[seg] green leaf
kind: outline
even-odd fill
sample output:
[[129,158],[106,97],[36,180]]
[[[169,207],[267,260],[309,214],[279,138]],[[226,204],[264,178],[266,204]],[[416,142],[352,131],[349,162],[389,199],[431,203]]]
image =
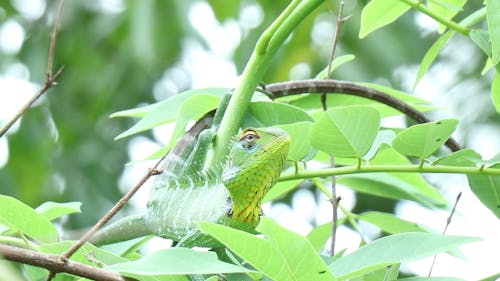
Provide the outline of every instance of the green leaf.
[[395,134],[393,130],[382,130],[378,132],[376,137],[370,149],[363,157],[364,160],[369,160],[373,158],[377,153],[384,143],[385,144],[390,145],[395,136]]
[[415,89],[420,80],[429,69],[441,51],[444,46],[450,39],[455,33],[453,30],[449,30],[438,39],[429,49],[426,53],[420,64],[420,65],[413,87]]
[[[458,12],[460,12],[463,6],[466,2],[466,0],[448,0],[444,1],[440,0],[439,1],[435,0],[432,0],[428,2],[429,4],[429,8],[432,10],[442,18],[446,19],[450,19],[454,17]],[[442,24],[439,24],[439,30],[438,28],[439,33],[442,33],[446,28],[446,26]]]
[[263,217],[256,230],[263,232],[265,240],[251,234],[222,225],[204,222],[199,223],[201,230],[205,233],[210,235],[219,241],[236,254],[247,261],[251,265],[270,278],[274,280],[335,280],[327,266],[306,238],[282,227],[268,218]]
[[439,165],[458,166],[473,167],[478,163],[482,161],[481,155],[472,149],[468,148],[469,149],[463,149],[444,156],[434,161],[431,165]]
[[[340,183],[346,185],[359,192],[400,200],[401,199],[411,200],[427,206],[442,207],[447,206],[447,201],[436,188],[430,185],[424,180],[420,174],[412,173],[378,173],[376,174],[360,174],[339,176],[336,180]],[[377,154],[369,163],[376,165],[393,165],[398,164],[407,165],[412,163],[407,158],[400,154],[391,147],[387,146],[386,144],[382,144]]]
[[266,193],[263,199],[263,202],[266,202],[274,200],[285,194],[298,187],[299,184],[303,182],[303,180],[291,180],[289,181],[279,182],[272,186],[270,190]]
[[220,261],[215,253],[211,252],[202,252],[187,248],[180,248],[172,248],[155,252],[138,260],[129,262],[116,264],[106,267],[106,270],[115,271],[122,273],[129,273],[148,276],[175,275],[196,274],[240,273],[243,272],[254,272],[246,268]]
[[248,113],[245,118],[244,123],[242,127],[257,127],[272,126],[282,124],[287,124],[304,121],[312,122],[313,118],[303,110],[298,107],[291,105],[279,102],[257,101],[251,103],[249,109]]
[[384,276],[384,280],[394,280],[398,277],[400,268],[400,263],[399,263],[391,265],[389,268],[388,267],[386,273]]
[[224,88],[206,88],[204,89],[197,89],[184,92],[174,96],[166,100],[153,105],[148,106],[146,110],[142,108],[123,111],[111,115],[111,117],[138,116],[143,116],[143,118],[133,126],[116,137],[115,139],[119,139],[141,132],[151,129],[160,125],[169,123],[174,121],[180,113],[182,106],[186,100],[195,95],[201,94],[221,97],[230,91],[230,89]]
[[329,266],[339,281],[360,276],[391,264],[398,263],[409,262],[432,256],[438,253],[451,250],[461,245],[481,240],[475,237],[451,236],[419,232],[408,232],[388,236],[378,239],[373,242],[362,247],[354,252],[335,261]]
[[[490,209],[499,219],[500,217],[500,176],[493,176],[472,174],[467,176],[469,184],[472,191],[484,205]],[[435,161],[432,165],[441,165],[460,166],[471,167],[485,165],[486,167],[499,169],[500,165],[495,158],[489,161],[483,161],[478,153],[471,149],[464,149],[445,156]]]
[[19,231],[28,236],[43,243],[49,243],[58,241],[59,237],[56,229],[50,222],[50,221],[43,216],[39,214],[33,209],[20,201],[14,198],[0,194],[0,223],[9,228],[15,232]]
[[[426,182],[420,174],[410,173],[390,173],[389,175],[395,178],[395,182],[401,181],[402,184],[398,183],[398,188],[406,191],[412,194],[414,194],[424,202],[432,202],[433,205],[443,206],[447,206],[447,201],[437,189]],[[386,164],[391,165],[398,164],[407,165],[412,163],[407,158],[400,154],[391,147],[383,144],[375,157],[370,162],[371,164],[378,165]]]
[[406,232],[429,232],[429,231],[415,223],[401,219],[393,214],[374,211],[369,211],[361,214],[356,217],[359,219],[368,222],[375,225],[385,232],[392,234]]
[[277,126],[288,132],[290,136],[291,140],[291,145],[290,150],[288,154],[287,160],[294,162],[299,161],[303,159],[310,154],[313,148],[310,142],[310,133],[311,127],[313,123],[308,121],[295,122],[295,123],[282,125]]
[[328,68],[328,66],[326,67],[316,75],[315,79],[324,79],[328,77],[329,78],[331,77],[333,72],[340,66],[346,63],[355,59],[355,56],[351,54],[347,54],[349,55],[345,55],[335,58],[332,62],[329,75],[327,74]]
[[328,153],[340,157],[347,157],[360,158],[368,152],[377,134],[380,124],[380,114],[375,109],[364,106],[350,106],[346,107],[334,108],[327,111],[321,116],[319,120],[315,122],[311,128],[311,144],[315,147]]
[[496,0],[486,0],[487,15],[487,19],[489,35],[490,40],[491,44],[492,55],[491,56],[493,65],[497,65],[500,60],[500,1]]
[[237,15],[240,11],[242,4],[240,1],[221,2],[221,1],[214,0],[210,0],[208,1],[207,1],[210,5],[216,17],[219,21],[220,22],[224,22],[227,20],[233,19],[235,15]]
[[[130,261],[115,254],[87,243],[85,243],[76,253],[72,255],[71,260],[88,265],[100,267],[107,265],[119,264],[128,262]],[[70,241],[66,241],[59,243],[45,244],[41,246],[40,250],[45,253],[54,254],[60,254],[67,251],[75,242]],[[188,281],[190,280],[183,276],[171,276],[167,279],[160,277],[135,274],[129,273],[131,274],[123,274],[129,277],[143,281],[161,281],[165,280],[172,281]],[[32,274],[37,272],[33,270],[31,270]]]
[[500,74],[497,72],[496,72],[491,85],[491,98],[494,106],[497,112],[500,113]]
[[153,235],[148,235],[150,236],[146,236],[128,240],[106,245],[101,246],[100,248],[125,258],[132,259],[129,257],[135,257],[137,252],[140,248],[154,237]]
[[330,222],[326,223],[316,227],[308,233],[307,237],[310,242],[313,246],[316,251],[319,252],[323,249],[330,236],[332,235],[332,224],[333,223]]
[[428,157],[444,144],[454,131],[458,123],[457,119],[444,119],[444,120],[415,125],[410,127],[399,133],[393,141],[393,147],[400,153],[407,156],[417,157],[423,160]]
[[[467,176],[470,187],[473,192],[486,207],[488,207],[500,220],[500,176],[475,175],[467,175]],[[500,164],[496,164],[490,168],[495,168],[500,169]]]
[[264,234],[267,240],[270,241],[275,251],[284,257],[290,271],[295,278],[292,280],[334,280],[333,276],[326,265],[308,240],[308,239],[281,226],[269,218],[264,217],[256,228],[256,230]]
[[213,276],[212,276],[204,280],[205,281],[219,281],[219,277],[215,275]]
[[469,35],[471,39],[487,56],[491,58],[492,54],[492,52],[489,35],[487,31],[486,30],[478,29],[472,29]]
[[367,173],[365,174],[349,175],[338,177],[337,182],[347,186],[356,191],[377,196],[399,200],[409,200],[417,202],[425,206],[433,207],[440,206],[442,207],[444,204],[421,194],[412,184],[406,182],[393,173]]
[[484,278],[478,281],[498,281],[500,277],[500,272],[495,274],[494,274],[488,277]]
[[14,266],[14,264],[6,260],[1,259],[3,260],[0,260],[0,280],[7,281],[21,281],[26,280],[26,279],[22,277],[20,273]]
[[465,279],[458,278],[454,277],[410,277],[406,278],[400,278],[396,280],[398,281],[465,281]]
[[488,58],[485,62],[483,67],[481,71],[481,75],[484,76],[493,66],[490,58]]
[[110,118],[123,117],[137,117],[141,118],[152,112],[157,108],[161,106],[166,106],[163,104],[173,103],[177,102],[174,100],[184,98],[181,93],[173,97],[166,100],[162,101],[152,104],[135,108],[124,110],[110,114]]
[[[93,266],[100,265],[106,265],[118,263],[127,262],[127,260],[112,253],[97,247],[89,243],[85,243],[76,253],[71,256],[71,260]],[[51,254],[60,254],[65,252],[76,242],[72,241],[62,241],[64,242],[44,244],[40,246],[40,252]]]
[[[398,266],[397,265],[399,264],[393,264],[393,265],[373,271],[361,276],[354,278],[348,280],[351,281],[393,281],[397,279],[397,274],[399,270]],[[396,275],[396,277],[392,279],[391,280],[389,274],[392,273],[391,275]],[[395,274],[391,272],[396,271],[396,274]]]
[[185,100],[179,110],[179,115],[177,116],[174,131],[170,140],[168,147],[173,147],[179,138],[185,133],[186,127],[189,122],[193,120],[197,120],[201,118],[207,113],[211,110],[216,108],[220,101],[220,97],[212,95],[206,94],[199,94],[191,96]]
[[366,37],[367,35],[377,29],[393,22],[411,8],[409,6],[398,0],[371,0],[363,9],[361,15],[361,24],[359,37],[362,38]]
[[43,215],[46,219],[50,221],[65,215],[70,214],[77,213],[81,213],[81,202],[72,202],[64,203],[50,202],[46,202],[41,205],[35,209],[39,214]]

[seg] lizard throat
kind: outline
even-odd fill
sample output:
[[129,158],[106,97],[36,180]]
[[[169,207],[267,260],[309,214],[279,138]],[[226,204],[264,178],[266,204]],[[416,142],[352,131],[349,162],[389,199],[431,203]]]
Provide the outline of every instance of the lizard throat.
[[260,220],[261,212],[261,203],[264,196],[268,190],[277,180],[286,161],[290,143],[290,137],[283,131],[279,131],[276,129],[265,131],[253,130],[247,130],[240,139],[240,143],[233,145],[228,162],[225,167],[222,175],[222,179],[224,184],[230,193],[232,208],[228,215],[233,222],[245,224],[248,226],[256,226]]
[[260,219],[262,213],[261,208],[261,202],[265,192],[265,188],[261,188],[256,190],[251,194],[249,193],[247,197],[242,200],[238,200],[238,198],[231,199],[232,203],[231,218],[241,223],[252,225],[257,225]]

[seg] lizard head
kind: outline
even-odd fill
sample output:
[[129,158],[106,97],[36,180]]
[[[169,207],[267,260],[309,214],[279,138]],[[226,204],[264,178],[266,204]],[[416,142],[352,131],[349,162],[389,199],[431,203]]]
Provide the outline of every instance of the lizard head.
[[258,223],[261,213],[261,202],[263,197],[267,191],[277,180],[286,162],[287,157],[290,145],[290,137],[284,130],[274,127],[267,128],[249,128],[245,130],[236,138],[232,144],[228,159],[224,169],[222,177],[224,184],[229,191],[232,204],[232,219],[242,223],[254,225]]

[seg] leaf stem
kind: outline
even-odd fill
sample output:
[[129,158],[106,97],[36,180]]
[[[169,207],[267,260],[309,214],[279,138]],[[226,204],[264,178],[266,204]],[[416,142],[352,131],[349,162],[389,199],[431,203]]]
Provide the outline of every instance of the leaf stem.
[[14,246],[21,248],[28,249],[36,251],[39,251],[39,246],[31,241],[19,238],[7,236],[0,236],[0,244],[4,244]]
[[399,0],[402,2],[423,13],[434,19],[440,23],[448,27],[449,29],[454,30],[468,37],[470,30],[451,20],[445,18],[440,15],[434,11],[422,4],[422,1],[406,0]]
[[357,215],[353,213],[344,206],[341,204],[339,204],[339,207],[344,214],[346,219],[350,224],[353,229],[358,233],[363,244],[366,244],[366,240],[363,236],[362,233],[363,233],[360,228],[359,225],[356,220],[358,216],[359,215]]
[[355,166],[348,166],[309,171],[301,171],[297,173],[289,173],[283,174],[278,181],[284,181],[298,179],[302,179],[320,177],[326,177],[334,175],[341,175],[363,173],[397,172],[412,173],[439,173],[462,174],[474,174],[483,175],[500,176],[500,169],[492,168],[485,168],[481,170],[480,167],[469,167],[447,166],[442,165],[434,166],[428,165],[424,166],[416,165],[367,165],[359,167]]

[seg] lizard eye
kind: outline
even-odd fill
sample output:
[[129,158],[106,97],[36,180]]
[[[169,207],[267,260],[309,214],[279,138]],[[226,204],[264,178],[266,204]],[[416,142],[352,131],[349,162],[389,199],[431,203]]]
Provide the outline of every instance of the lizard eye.
[[251,149],[255,145],[257,141],[260,137],[256,131],[249,129],[250,130],[245,130],[239,140],[239,141],[243,148],[247,149]]

